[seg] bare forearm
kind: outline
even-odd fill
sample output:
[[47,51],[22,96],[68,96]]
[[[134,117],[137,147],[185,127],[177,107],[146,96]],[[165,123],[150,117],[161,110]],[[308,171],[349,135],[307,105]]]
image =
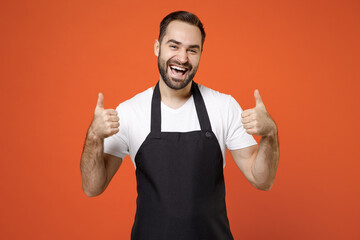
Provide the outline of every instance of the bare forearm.
[[81,159],[81,165],[80,163],[81,173],[82,177],[83,189],[87,196],[94,196],[98,195],[104,191],[106,183],[106,170],[103,153],[103,145],[104,140],[95,136],[91,131],[91,129],[89,129],[86,139]]
[[94,113],[94,117],[87,134],[83,151],[80,164],[82,179],[82,183],[83,189],[87,196],[96,196],[100,194],[104,191],[112,177],[120,166],[122,159],[113,157],[109,164],[109,157],[104,156],[104,139],[113,135],[119,132],[119,119],[117,111],[112,109],[104,109],[104,97],[101,92],[99,94],[97,104]]
[[272,186],[275,179],[279,158],[279,147],[277,134],[277,130],[272,134],[267,136],[263,136],[260,141],[258,154],[252,166],[252,171],[256,184],[259,189],[265,190],[269,190]]

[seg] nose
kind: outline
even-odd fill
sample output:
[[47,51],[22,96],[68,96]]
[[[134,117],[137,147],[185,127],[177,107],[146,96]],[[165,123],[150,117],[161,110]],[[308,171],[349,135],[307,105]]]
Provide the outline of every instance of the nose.
[[177,60],[182,63],[186,63],[188,61],[188,57],[187,52],[185,49],[183,49],[179,51],[177,55]]

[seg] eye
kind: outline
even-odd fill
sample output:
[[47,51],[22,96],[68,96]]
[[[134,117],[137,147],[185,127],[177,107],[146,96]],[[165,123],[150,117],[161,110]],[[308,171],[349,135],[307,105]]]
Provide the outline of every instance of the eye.
[[197,53],[197,50],[193,49],[189,49],[188,51],[195,54]]
[[173,49],[177,49],[177,46],[175,45],[170,45],[170,48]]

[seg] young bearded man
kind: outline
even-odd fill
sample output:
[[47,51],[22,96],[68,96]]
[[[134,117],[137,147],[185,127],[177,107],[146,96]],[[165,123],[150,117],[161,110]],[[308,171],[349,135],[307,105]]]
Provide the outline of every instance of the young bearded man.
[[[233,239],[226,211],[223,169],[225,165],[225,153],[227,147],[239,168],[251,184],[260,190],[269,190],[272,186],[275,178],[279,156],[277,133],[277,126],[266,110],[258,91],[254,92],[256,104],[254,108],[243,111],[235,100],[229,95],[223,94],[198,84],[193,81],[200,62],[205,36],[203,25],[193,13],[178,11],[170,14],[163,19],[160,25],[159,39],[155,41],[154,50],[157,57],[160,78],[156,85],[120,104],[116,110],[103,108],[104,96],[99,94],[93,121],[88,131],[81,161],[81,171],[83,183],[83,189],[87,196],[97,196],[103,192],[120,166],[125,156],[130,155],[136,170],[137,188],[137,209],[131,235],[132,240],[175,240],[179,239],[194,240],[224,240]],[[261,136],[259,147],[251,134]]]

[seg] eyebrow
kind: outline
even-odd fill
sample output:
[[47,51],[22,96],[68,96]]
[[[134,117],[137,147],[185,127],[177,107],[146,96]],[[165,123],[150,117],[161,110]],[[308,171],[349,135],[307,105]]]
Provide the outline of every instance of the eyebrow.
[[[178,45],[182,45],[182,43],[177,41],[173,39],[171,39],[167,41],[166,44],[171,43],[177,44]],[[189,45],[189,48],[195,48],[200,50],[200,46],[196,44],[194,45]]]

